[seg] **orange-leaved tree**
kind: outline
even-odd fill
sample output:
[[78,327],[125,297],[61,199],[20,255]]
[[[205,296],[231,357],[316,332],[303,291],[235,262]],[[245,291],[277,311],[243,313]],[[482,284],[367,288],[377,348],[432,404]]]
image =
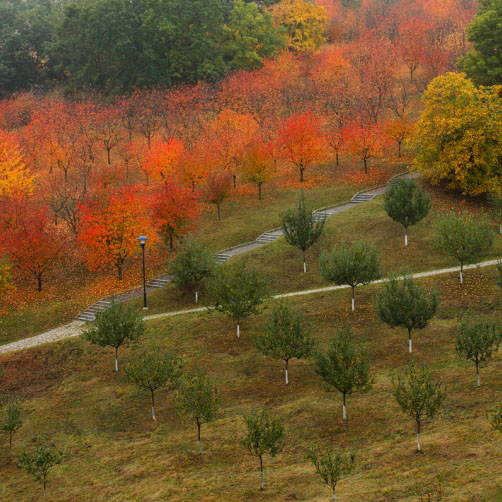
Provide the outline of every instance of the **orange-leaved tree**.
[[33,178],[26,166],[21,152],[13,136],[6,132],[0,131],[0,197],[10,197],[31,191],[33,183]]
[[275,173],[275,164],[273,154],[273,146],[270,142],[266,143],[261,138],[257,137],[248,145],[245,151],[241,167],[245,181],[254,184],[258,187],[258,198],[262,201],[262,185],[267,182],[271,181],[274,177]]
[[388,138],[384,133],[379,124],[367,124],[363,125],[358,121],[353,121],[346,126],[343,133],[345,141],[344,150],[364,161],[364,172],[368,174],[368,167],[367,163],[370,158],[381,156],[385,147],[388,143]]
[[221,205],[229,196],[232,189],[232,176],[230,172],[213,170],[208,175],[205,184],[202,189],[203,194],[207,202],[214,204],[217,208],[218,221],[221,221]]
[[175,138],[161,142],[153,142],[142,163],[142,166],[148,175],[148,178],[156,182],[165,180],[171,177],[176,173],[179,162],[184,152],[184,146],[183,142]]
[[86,262],[90,270],[101,270],[113,268],[117,270],[119,280],[122,280],[124,262],[139,249],[137,237],[144,235],[148,237],[150,242],[155,243],[157,236],[148,209],[145,197],[141,195],[139,187],[133,186],[123,188],[114,192],[105,194],[80,204],[80,219],[77,240],[77,244],[82,251]]
[[153,220],[159,231],[164,237],[168,241],[170,249],[173,249],[173,244],[174,238],[180,237],[193,229],[193,224],[201,209],[199,203],[200,194],[178,184],[172,181],[167,181],[153,193],[151,203]]
[[402,155],[402,146],[404,142],[407,138],[411,136],[414,130],[414,124],[408,117],[404,116],[394,119],[389,119],[384,125],[385,132],[389,138],[393,140],[397,143],[398,147],[398,157],[400,158]]
[[324,159],[326,155],[327,145],[318,120],[310,111],[302,114],[296,114],[289,117],[283,124],[279,131],[278,144],[283,158],[299,169],[300,173],[300,182],[304,182],[304,171],[315,163]]

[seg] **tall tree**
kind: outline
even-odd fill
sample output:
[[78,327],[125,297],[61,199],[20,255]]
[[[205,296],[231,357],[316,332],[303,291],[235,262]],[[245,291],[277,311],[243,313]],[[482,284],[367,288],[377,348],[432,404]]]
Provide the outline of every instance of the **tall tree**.
[[390,218],[399,223],[405,228],[405,246],[408,246],[408,227],[414,225],[426,217],[430,209],[431,205],[430,196],[423,191],[417,184],[415,180],[401,180],[394,184],[385,192],[384,199],[384,208]]
[[433,247],[442,253],[454,257],[460,264],[460,283],[463,284],[463,268],[465,264],[474,262],[484,256],[489,250],[493,243],[494,237],[489,225],[485,220],[477,221],[472,218],[468,213],[457,215],[451,213],[439,220],[437,227],[437,234],[431,241]]
[[259,272],[255,270],[246,268],[242,262],[235,264],[229,264],[219,267],[209,281],[207,287],[208,295],[213,303],[215,310],[226,313],[237,324],[237,337],[240,338],[240,327],[242,320],[253,314],[259,313],[260,308],[268,294],[268,286],[267,282]]
[[230,195],[232,187],[232,175],[228,172],[222,172],[212,171],[208,174],[205,186],[202,188],[202,192],[206,200],[210,203],[216,205],[217,211],[218,221],[221,221],[221,205]]
[[438,291],[434,290],[428,294],[415,283],[412,276],[406,276],[401,279],[397,278],[392,278],[383,285],[382,291],[378,294],[376,302],[376,308],[379,319],[386,323],[392,328],[399,326],[408,329],[409,353],[412,354],[412,341],[411,334],[413,329],[422,329],[426,327],[430,319],[436,314],[439,301]]
[[136,340],[144,333],[145,325],[140,312],[133,304],[127,306],[122,303],[114,303],[111,307],[96,316],[95,324],[84,332],[85,338],[94,344],[104,347],[108,346],[114,348],[115,354],[115,372],[119,371],[118,360],[118,351],[121,346],[127,342]]
[[303,261],[303,269],[305,274],[307,270],[306,265],[306,259],[305,255],[307,250],[315,244],[322,235],[324,228],[324,219],[319,219],[307,204],[304,193],[302,190],[297,208],[290,209],[283,214],[281,218],[281,227],[287,243],[298,248],[302,251]]
[[247,427],[247,433],[240,443],[254,456],[258,458],[260,462],[260,490],[264,490],[263,456],[268,453],[274,458],[283,448],[284,444],[283,440],[284,432],[283,420],[281,418],[272,416],[272,414],[266,410],[262,410],[260,413],[255,410],[243,418]]
[[347,285],[351,287],[352,291],[352,295],[351,310],[355,311],[355,288],[359,285],[365,285],[380,278],[381,277],[380,264],[380,260],[377,248],[373,245],[362,240],[354,243],[349,247],[344,243],[338,246],[335,246],[331,252],[323,252],[320,259],[321,273],[326,280],[337,285]]
[[152,353],[144,352],[133,360],[126,366],[125,371],[128,382],[150,393],[152,417],[155,422],[157,420],[155,410],[155,392],[162,388],[175,389],[178,385],[183,372],[183,364],[181,359],[174,351],[161,353]]
[[310,335],[310,328],[305,323],[302,312],[295,310],[282,303],[274,309],[265,323],[261,332],[256,335],[253,339],[253,345],[265,355],[277,359],[281,359],[285,361],[285,381],[287,386],[289,383],[289,377],[288,373],[289,361],[294,358],[299,359],[307,357],[311,354],[314,342]]
[[370,366],[369,355],[362,350],[358,349],[355,341],[349,328],[344,328],[337,333],[333,339],[327,351],[316,354],[315,370],[327,383],[342,393],[343,415],[343,420],[347,421],[346,406],[346,396],[358,391],[365,392],[371,388],[373,381],[369,373]]
[[481,385],[479,368],[497,351],[499,346],[502,341],[502,331],[499,325],[495,322],[484,319],[463,318],[457,329],[456,334],[456,350],[458,354],[468,360],[474,362],[477,376],[477,383],[478,389]]
[[272,147],[271,143],[265,143],[259,138],[255,138],[252,142],[246,149],[243,158],[241,169],[244,175],[245,181],[255,184],[258,189],[258,199],[262,201],[262,185],[272,180],[275,175],[275,164],[273,156]]
[[417,452],[421,451],[420,435],[423,422],[425,418],[433,419],[439,410],[445,399],[445,393],[440,383],[435,382],[428,369],[422,366],[422,368],[417,368],[414,362],[410,362],[402,375],[395,375],[392,380],[394,396],[397,402],[404,412],[410,416],[416,423],[417,445]]
[[220,394],[212,380],[202,372],[198,371],[194,373],[189,374],[182,379],[178,388],[178,405],[181,412],[196,423],[198,434],[198,442],[199,452],[202,457],[203,452],[201,440],[201,424],[213,422],[217,418],[220,405]]

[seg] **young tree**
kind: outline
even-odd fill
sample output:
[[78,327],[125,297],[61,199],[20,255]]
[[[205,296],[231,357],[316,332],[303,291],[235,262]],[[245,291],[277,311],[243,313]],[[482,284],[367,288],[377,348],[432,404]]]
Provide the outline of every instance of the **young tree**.
[[415,363],[411,362],[404,371],[403,375],[393,376],[392,380],[394,397],[403,411],[415,420],[417,435],[417,451],[421,452],[420,436],[422,424],[425,418],[433,419],[443,403],[444,402],[445,394],[440,383],[434,381],[429,371],[424,367],[417,369]]
[[302,312],[296,310],[282,303],[274,309],[265,324],[262,331],[253,338],[253,343],[255,347],[265,355],[277,359],[281,359],[285,361],[285,380],[287,386],[289,384],[288,369],[290,359],[294,358],[299,359],[310,356],[314,343],[310,335],[310,328],[305,323]]
[[237,337],[240,338],[240,325],[242,320],[253,314],[259,313],[260,306],[264,301],[268,294],[268,286],[266,281],[260,273],[255,270],[249,269],[242,263],[230,264],[219,267],[214,275],[209,279],[207,287],[209,297],[214,304],[214,309],[218,311],[226,313],[237,325]]
[[458,216],[452,213],[448,214],[450,215],[440,218],[437,228],[438,235],[431,240],[432,245],[437,251],[455,258],[460,262],[460,283],[463,284],[463,268],[465,263],[472,263],[484,256],[493,244],[494,236],[486,220],[476,221],[468,214],[464,213]]
[[290,116],[281,127],[278,140],[280,149],[282,153],[283,158],[295,166],[300,171],[300,182],[303,183],[304,179],[304,171],[309,167],[325,158],[327,147],[326,141],[322,133],[319,121],[310,111],[306,113]]
[[381,321],[386,323],[392,328],[399,326],[408,329],[409,353],[412,354],[412,342],[411,333],[413,329],[422,329],[426,327],[430,319],[436,314],[439,301],[438,291],[434,290],[428,294],[415,283],[412,276],[406,276],[401,279],[397,278],[391,278],[388,282],[384,283],[382,291],[378,294],[376,302],[376,311]]
[[253,410],[250,414],[243,417],[247,427],[247,435],[241,440],[242,444],[251,454],[259,459],[260,463],[260,490],[264,490],[263,456],[267,453],[274,457],[282,450],[283,446],[284,427],[283,420],[279,417],[274,417],[266,410],[259,412]]
[[341,448],[334,448],[323,453],[313,450],[308,456],[315,468],[318,475],[322,480],[332,490],[333,502],[337,499],[335,491],[338,483],[342,478],[350,474],[354,466],[355,458],[355,454],[351,451],[347,452]]
[[418,185],[415,180],[401,180],[394,184],[385,192],[384,199],[384,208],[390,218],[404,226],[405,232],[405,246],[408,246],[408,230],[409,226],[414,225],[426,217],[430,210],[431,204],[430,196],[423,191]]
[[321,236],[323,232],[325,223],[323,219],[316,219],[313,212],[306,202],[304,193],[302,190],[297,208],[291,208],[282,215],[281,225],[283,233],[287,243],[301,250],[303,258],[303,264],[304,274],[307,271],[305,254],[307,250],[315,244]]
[[8,403],[4,411],[4,420],[0,424],[0,429],[9,434],[9,447],[10,455],[12,455],[12,438],[14,433],[20,429],[23,423],[21,415],[22,413],[22,408],[20,402],[16,400],[14,400]]
[[318,352],[315,359],[315,371],[331,386],[338,390],[342,394],[343,412],[343,420],[347,421],[346,406],[346,396],[358,391],[367,392],[371,388],[373,381],[369,373],[370,368],[369,355],[365,352],[356,348],[356,343],[352,336],[350,328],[344,328],[336,334],[326,352]]
[[150,392],[151,398],[151,408],[153,421],[156,421],[155,406],[155,392],[161,388],[175,389],[178,385],[183,371],[183,363],[181,358],[173,351],[172,352],[156,353],[150,353],[144,352],[137,358],[130,362],[125,371],[128,382],[135,385],[141,389]]
[[500,327],[497,323],[481,319],[472,319],[464,318],[457,328],[456,335],[456,350],[458,354],[466,359],[474,362],[476,368],[477,380],[477,387],[481,385],[479,369],[497,350],[502,340],[502,332]]
[[217,208],[218,221],[221,221],[221,204],[229,197],[232,187],[232,175],[228,172],[219,172],[213,171],[208,174],[205,186],[203,187],[202,191],[206,199],[209,203],[214,204]]
[[188,375],[182,379],[178,388],[178,405],[181,412],[197,424],[199,454],[203,454],[201,439],[201,427],[203,423],[209,423],[217,419],[220,403],[220,394],[212,380],[203,373],[199,371]]
[[335,246],[331,252],[323,252],[320,259],[322,276],[328,281],[338,285],[349,285],[352,289],[352,302],[351,307],[353,312],[355,309],[355,288],[359,285],[365,285],[380,278],[381,277],[380,264],[380,260],[377,248],[373,245],[362,240],[354,243],[349,247],[344,243],[339,246]]
[[402,158],[402,146],[406,139],[412,134],[414,127],[413,122],[406,117],[402,117],[394,119],[388,120],[385,124],[385,132],[388,137],[392,139],[397,143],[398,147],[398,158]]
[[499,222],[499,232],[502,236],[502,197],[499,193],[493,192],[489,192],[487,195],[487,200],[489,204],[491,210],[491,214],[493,219]]
[[499,405],[499,409],[490,417],[490,422],[493,428],[498,431],[502,433],[502,405]]
[[92,343],[104,347],[108,346],[115,349],[115,372],[118,372],[118,351],[120,347],[128,341],[135,341],[144,333],[145,325],[140,312],[134,305],[125,305],[122,303],[114,303],[111,307],[97,315],[95,324],[84,332],[84,337]]
[[43,484],[43,490],[44,502],[47,502],[47,479],[50,472],[54,466],[61,463],[64,454],[60,451],[55,451],[53,447],[44,445],[38,445],[33,452],[28,452],[23,450],[18,460],[17,466],[20,468],[24,468],[28,474],[32,475],[36,481],[41,481]]
[[202,284],[205,279],[210,277],[214,274],[216,266],[213,255],[204,246],[191,238],[184,243],[184,245],[170,265],[170,271],[174,276],[174,282],[181,287],[188,286],[192,288],[195,292],[195,302],[198,302],[199,295]]

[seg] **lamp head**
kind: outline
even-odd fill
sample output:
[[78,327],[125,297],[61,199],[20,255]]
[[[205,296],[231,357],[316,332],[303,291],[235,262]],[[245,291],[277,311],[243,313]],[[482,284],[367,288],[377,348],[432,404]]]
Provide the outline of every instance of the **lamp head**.
[[146,245],[147,237],[145,236],[142,236],[138,237],[138,240],[141,247],[144,247]]

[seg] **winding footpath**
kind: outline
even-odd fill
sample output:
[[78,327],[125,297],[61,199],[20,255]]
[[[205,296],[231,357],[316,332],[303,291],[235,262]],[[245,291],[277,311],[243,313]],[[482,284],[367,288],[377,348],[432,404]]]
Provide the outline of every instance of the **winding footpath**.
[[[0,354],[16,351],[81,335],[87,320],[94,320],[95,313],[107,309],[107,299],[103,299],[93,305],[103,304],[103,308],[90,311],[93,315],[92,319],[77,319],[70,323],[29,338],[23,339],[0,346]],[[368,201],[381,194],[399,177],[410,177],[409,172],[391,179],[387,185],[366,190],[355,195],[351,201],[338,205],[314,211],[320,218],[324,219],[333,214],[350,209],[359,203]],[[263,234],[255,241],[238,246],[221,252],[216,255],[216,259],[221,263],[236,255],[240,254],[273,241],[281,237],[282,233],[281,229],[274,229]],[[271,298],[277,299],[323,293],[350,288],[343,284],[342,286],[332,286],[280,294]],[[205,312],[209,310],[208,306],[153,315],[143,317],[147,321],[182,315]],[[452,273],[460,271],[460,267],[452,267],[411,274],[415,278],[420,278]],[[464,266],[464,270],[496,265],[498,260],[490,260],[474,264]],[[153,280],[159,282],[162,286],[150,286],[150,290],[158,287],[162,287],[171,282],[167,275]],[[138,296],[135,289],[121,294],[120,297],[121,301]],[[384,282],[388,279],[380,279],[371,284],[376,284]]]

